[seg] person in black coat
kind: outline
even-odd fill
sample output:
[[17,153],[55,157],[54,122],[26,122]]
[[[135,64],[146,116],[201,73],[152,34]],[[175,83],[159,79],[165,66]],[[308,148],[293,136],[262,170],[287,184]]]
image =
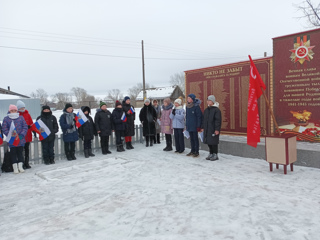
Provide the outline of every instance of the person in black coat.
[[144,101],[144,105],[140,112],[139,118],[143,126],[143,136],[145,136],[146,142],[146,147],[148,147],[149,145],[149,139],[150,141],[150,146],[152,146],[153,146],[154,138],[156,134],[156,130],[155,123],[157,119],[157,115],[155,110],[151,104],[149,99],[147,99]]
[[[130,97],[126,96],[123,101],[122,103],[123,111],[125,112],[127,120],[125,123],[125,135],[126,149],[130,150],[135,148],[132,145],[132,136],[136,135],[135,134],[135,112],[134,108],[130,103]],[[133,110],[133,111],[131,110],[132,108]]]
[[205,110],[204,112],[203,127],[203,142],[209,146],[210,152],[206,160],[214,161],[219,159],[218,156],[218,148],[219,140],[221,125],[221,112],[219,108],[218,107],[218,103],[215,102],[215,95],[212,95],[208,96],[207,101],[208,106]]
[[79,137],[78,132],[76,126],[76,122],[75,118],[77,114],[73,113],[73,108],[71,104],[67,103],[59,120],[60,126],[63,132],[63,137],[65,153],[67,158],[67,160],[71,161],[72,160],[76,160],[75,153],[75,142],[79,140]]
[[122,118],[123,115],[125,115],[121,103],[118,101],[116,101],[115,108],[112,113],[112,119],[114,124],[116,140],[117,152],[121,152],[126,150],[124,149],[123,145],[123,141],[125,134],[125,130],[127,118],[123,119]]
[[82,106],[81,109],[82,111],[85,115],[88,120],[81,126],[78,128],[79,136],[83,141],[84,151],[85,158],[89,158],[89,156],[94,157],[95,155],[93,154],[91,144],[92,146],[92,141],[97,134],[96,128],[93,120],[91,116],[90,115],[91,111],[90,107],[86,106]]
[[51,132],[49,136],[41,141],[42,150],[42,154],[44,162],[46,165],[55,163],[54,158],[54,149],[55,135],[59,130],[59,128],[56,117],[53,115],[51,110],[49,106],[43,106],[42,108],[41,115],[37,117],[36,121],[37,120],[41,119],[43,123],[47,126],[50,131]]
[[105,102],[100,102],[100,109],[97,109],[97,112],[95,116],[95,124],[98,135],[99,133],[102,152],[103,155],[110,154],[111,154],[111,151],[109,151],[109,137],[112,133],[113,127],[111,112],[107,110],[107,107]]

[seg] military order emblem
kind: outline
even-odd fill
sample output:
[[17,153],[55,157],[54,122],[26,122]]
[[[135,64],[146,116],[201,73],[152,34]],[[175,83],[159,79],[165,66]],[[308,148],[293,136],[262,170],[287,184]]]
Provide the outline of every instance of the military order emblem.
[[298,37],[294,39],[294,49],[292,49],[289,51],[293,53],[291,55],[290,57],[292,62],[297,63],[295,62],[300,62],[300,64],[303,64],[306,60],[310,62],[313,58],[314,52],[311,50],[316,46],[310,46],[310,35],[306,35],[302,37]]

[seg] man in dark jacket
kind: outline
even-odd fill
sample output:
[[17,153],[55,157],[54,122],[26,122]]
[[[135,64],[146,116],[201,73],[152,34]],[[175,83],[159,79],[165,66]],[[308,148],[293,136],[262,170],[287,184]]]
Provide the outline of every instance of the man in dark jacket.
[[149,145],[149,139],[150,141],[150,146],[154,146],[153,145],[154,139],[156,132],[156,130],[155,123],[157,119],[157,115],[155,110],[150,102],[149,98],[144,101],[144,106],[141,110],[139,116],[139,118],[143,126],[143,136],[145,136],[146,142],[146,147],[148,147]]
[[[135,124],[134,126],[135,118],[135,112],[134,108],[130,103],[130,97],[126,96],[123,101],[122,103],[123,111],[125,112],[127,120],[125,123],[125,135],[126,149],[130,150],[135,148],[132,145],[132,136],[136,135],[135,134]],[[132,110],[133,108],[133,112]]]
[[100,109],[97,109],[97,112],[95,116],[95,124],[98,135],[99,133],[102,152],[103,155],[110,154],[111,154],[111,151],[109,151],[109,137],[112,133],[113,127],[111,112],[107,110],[107,107],[105,102],[100,102]]
[[200,107],[201,101],[195,98],[197,97],[193,94],[189,94],[187,99],[186,114],[186,130],[189,132],[190,136],[191,148],[191,152],[186,155],[189,156],[198,157],[199,155],[199,143],[198,134],[201,130],[202,120],[202,113]]
[[125,115],[121,103],[118,101],[116,101],[115,108],[112,113],[112,118],[114,125],[116,138],[117,152],[121,152],[125,151],[124,147],[123,146],[123,141],[125,133],[125,124],[127,120],[127,118],[123,119],[122,118],[123,115]]
[[82,111],[85,115],[87,119],[87,120],[83,125],[78,128],[79,136],[83,141],[84,148],[84,152],[85,158],[89,158],[90,155],[92,157],[96,155],[93,154],[91,144],[92,146],[92,141],[97,134],[96,127],[92,118],[90,115],[91,111],[90,107],[86,106],[82,106],[81,109]]
[[54,150],[55,134],[58,132],[59,128],[56,117],[52,114],[50,107],[46,105],[42,107],[41,115],[37,117],[36,121],[37,120],[41,119],[42,122],[47,126],[50,131],[51,132],[49,136],[41,141],[43,160],[46,165],[53,164],[55,163],[54,158]]
[[204,112],[203,131],[203,142],[209,146],[210,152],[206,160],[214,161],[219,159],[218,156],[218,148],[219,140],[221,125],[221,112],[219,108],[218,109],[218,104],[215,104],[215,95],[212,95],[208,96],[207,101],[208,106],[205,110]]

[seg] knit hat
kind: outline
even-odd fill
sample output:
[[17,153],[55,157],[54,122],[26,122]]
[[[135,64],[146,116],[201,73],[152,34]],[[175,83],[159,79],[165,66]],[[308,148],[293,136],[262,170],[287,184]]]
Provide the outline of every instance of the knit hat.
[[65,109],[67,109],[74,106],[71,105],[73,104],[68,103],[65,105]]
[[215,96],[213,95],[209,95],[211,96],[208,96],[207,100],[209,100],[213,102],[214,104],[215,102]]
[[18,100],[16,104],[17,108],[18,109],[25,108],[25,103],[20,100]]
[[119,103],[121,102],[117,100],[115,104],[116,107],[123,104]]
[[169,98],[165,98],[163,101],[169,104],[171,103],[171,99]]
[[42,107],[42,111],[46,109],[51,110],[49,106],[45,105],[43,106]]
[[146,102],[150,103],[150,101],[147,97],[144,101],[144,103],[148,103]]
[[190,97],[193,101],[194,102],[196,98],[196,96],[195,95],[191,93],[191,94],[188,95],[188,97]]
[[124,102],[129,99],[130,101],[130,97],[129,96],[125,96],[124,98]]
[[100,103],[100,108],[104,105],[108,105],[104,102],[102,100]]
[[174,102],[174,103],[178,103],[181,107],[182,103],[182,102],[180,98],[176,99]]
[[17,106],[10,104],[9,107],[9,111],[14,110],[18,111],[18,110]]

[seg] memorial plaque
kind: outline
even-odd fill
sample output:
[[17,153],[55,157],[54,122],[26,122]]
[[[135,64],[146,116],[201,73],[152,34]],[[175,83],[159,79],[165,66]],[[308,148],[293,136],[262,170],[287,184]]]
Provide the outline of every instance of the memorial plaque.
[[281,129],[292,129],[295,131],[303,132],[306,128],[315,128],[319,127],[320,113],[320,29],[279,37],[273,39],[274,79],[274,110],[277,122]]
[[[247,130],[247,110],[249,83],[250,61],[245,61],[232,64],[218,66],[200,69],[185,71],[186,81],[186,96],[191,93],[193,93],[202,101],[201,108],[202,112],[206,107],[206,100],[209,95],[213,94],[215,96],[222,114],[222,129],[223,133],[238,134],[246,134]],[[267,87],[266,94],[270,99],[271,86],[269,87],[272,76],[272,58],[262,58],[264,59],[253,60],[260,74],[262,79]],[[270,119],[268,110],[264,98],[260,96],[259,102],[260,120],[262,130],[262,134],[271,133],[272,124],[268,119]]]

